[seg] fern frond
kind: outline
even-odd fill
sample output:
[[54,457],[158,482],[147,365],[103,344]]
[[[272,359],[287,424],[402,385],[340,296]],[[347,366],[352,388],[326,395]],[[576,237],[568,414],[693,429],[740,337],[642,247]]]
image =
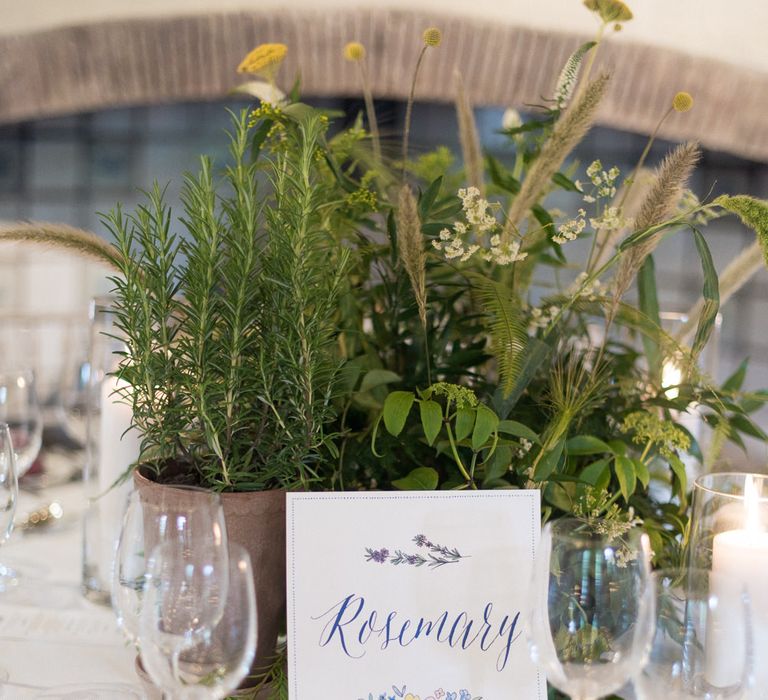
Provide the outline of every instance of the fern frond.
[[501,387],[505,397],[509,395],[522,369],[528,338],[526,326],[518,300],[501,284],[480,275],[471,275],[479,301],[491,320],[488,326],[491,343],[491,350],[496,360],[501,382]]

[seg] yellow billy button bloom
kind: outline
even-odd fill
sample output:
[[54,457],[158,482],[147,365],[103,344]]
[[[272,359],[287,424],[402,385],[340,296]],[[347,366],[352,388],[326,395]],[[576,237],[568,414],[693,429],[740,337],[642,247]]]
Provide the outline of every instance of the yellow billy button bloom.
[[693,106],[694,102],[692,96],[686,92],[678,92],[674,97],[672,103],[673,109],[678,112],[688,112]]
[[423,39],[425,46],[434,47],[439,46],[442,40],[442,33],[438,28],[434,27],[430,27],[425,29],[423,33]]
[[257,75],[272,80],[277,70],[287,54],[287,45],[280,43],[266,43],[258,46],[251,51],[243,60],[237,68],[237,72]]
[[359,42],[348,42],[344,48],[344,58],[349,61],[356,62],[363,60],[367,54],[364,45]]
[[584,0],[584,5],[590,10],[597,13],[604,22],[622,22],[631,20],[633,16],[632,12],[626,4],[620,0]]

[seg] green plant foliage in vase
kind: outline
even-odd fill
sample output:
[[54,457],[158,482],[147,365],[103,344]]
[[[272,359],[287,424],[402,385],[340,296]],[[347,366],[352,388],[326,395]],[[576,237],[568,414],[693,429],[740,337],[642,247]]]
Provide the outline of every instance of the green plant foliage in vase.
[[[540,489],[545,519],[574,515],[588,523],[599,521],[619,535],[635,523],[647,530],[658,566],[680,562],[689,514],[685,459],[705,460],[701,447],[680,419],[695,409],[709,429],[707,464],[713,462],[726,440],[743,446],[743,435],[766,441],[766,434],[749,416],[768,400],[766,392],[744,390],[746,363],[720,386],[697,368],[722,303],[761,266],[768,246],[768,203],[744,195],[700,201],[686,186],[701,153],[696,143],[679,144],[651,172],[645,166],[656,131],[630,174],[597,160],[584,166],[570,156],[589,129],[612,79],[594,68],[606,30],[632,19],[628,7],[617,0],[588,1],[599,25],[595,40],[577,47],[553,85],[550,99],[524,120],[511,111],[504,119],[510,158],[501,160],[483,152],[460,74],[445,90],[455,94],[463,162],[442,147],[413,159],[409,151],[410,124],[419,70],[443,41],[437,28],[426,29],[412,78],[403,139],[394,144],[381,135],[370,90],[365,47],[353,40],[339,51],[358,67],[366,109],[349,128],[334,129],[333,115],[301,103],[296,88],[285,94],[276,81],[287,47],[276,43],[256,48],[239,67],[252,78],[239,91],[259,96],[261,105],[234,116],[230,163],[220,174],[207,159],[185,180],[182,215],[174,220],[157,185],[133,215],[118,208],[105,218],[113,245],[62,227],[17,226],[0,232],[2,239],[39,239],[106,260],[113,266],[117,315],[128,344],[118,375],[128,383],[122,398],[133,406],[135,424],[144,436],[140,461],[151,466],[158,481],[185,481],[227,492],[269,489]],[[691,236],[701,265],[701,298],[677,335],[662,330],[653,255],[660,242],[671,235]],[[709,219],[733,213],[758,234],[754,243],[717,277],[704,230]],[[692,96],[679,92],[658,124],[693,108]],[[573,208],[566,214],[550,205],[553,192],[567,193]],[[670,365],[680,377],[671,385],[663,379]]]

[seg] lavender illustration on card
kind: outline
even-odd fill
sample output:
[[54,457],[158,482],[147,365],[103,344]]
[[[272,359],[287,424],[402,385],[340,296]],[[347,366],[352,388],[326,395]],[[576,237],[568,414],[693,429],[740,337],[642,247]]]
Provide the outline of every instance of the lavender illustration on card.
[[429,568],[438,568],[448,564],[457,564],[460,560],[468,557],[460,553],[457,548],[451,548],[431,542],[424,534],[418,534],[412,540],[417,547],[427,551],[423,552],[409,553],[396,548],[392,554],[388,548],[375,549],[371,548],[365,548],[365,561],[381,564],[390,564],[396,566],[402,565],[420,567],[425,565]]
[[[367,700],[422,700],[421,696],[410,692],[405,693],[407,689],[405,685],[401,687],[393,685],[391,691],[385,691],[382,693],[369,693]],[[475,696],[465,689],[454,691],[445,691],[440,687],[431,694],[424,696],[424,700],[483,700],[482,696]],[[366,698],[358,698],[358,700],[366,700]]]

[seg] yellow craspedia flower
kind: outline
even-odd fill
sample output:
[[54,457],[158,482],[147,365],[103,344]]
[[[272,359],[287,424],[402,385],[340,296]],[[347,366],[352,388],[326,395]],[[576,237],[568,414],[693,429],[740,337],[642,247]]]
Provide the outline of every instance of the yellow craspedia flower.
[[693,97],[687,92],[680,91],[674,97],[672,103],[674,110],[678,112],[688,112],[693,106]]
[[438,28],[434,27],[430,27],[425,29],[423,33],[423,41],[426,46],[435,47],[439,46],[442,40],[442,33]]
[[355,62],[363,60],[367,54],[364,45],[359,42],[348,42],[344,48],[344,58],[349,61]]
[[242,73],[249,73],[271,78],[275,73],[287,54],[287,45],[280,43],[266,43],[258,46],[248,53],[237,68],[237,72]]

